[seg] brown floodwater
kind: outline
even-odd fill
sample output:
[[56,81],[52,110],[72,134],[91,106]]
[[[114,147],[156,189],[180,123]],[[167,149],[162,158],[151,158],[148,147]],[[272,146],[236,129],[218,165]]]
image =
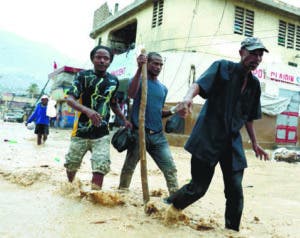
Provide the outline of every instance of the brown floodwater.
[[[240,232],[236,233],[224,229],[224,215],[225,201],[224,197],[222,175],[219,167],[217,167],[212,183],[207,194],[201,199],[183,211],[193,221],[198,221],[196,229],[184,224],[179,224],[169,227],[164,225],[161,217],[166,206],[162,202],[162,198],[167,195],[165,180],[153,160],[147,157],[149,190],[155,195],[150,196],[150,201],[154,203],[151,210],[155,212],[158,208],[159,214],[145,215],[143,204],[140,171],[138,165],[129,191],[121,194],[117,189],[120,173],[126,153],[119,153],[111,148],[111,170],[104,180],[103,189],[104,193],[93,194],[85,191],[89,191],[91,178],[90,153],[87,154],[76,177],[77,182],[71,185],[67,182],[64,166],[64,156],[67,151],[70,140],[70,130],[63,130],[51,129],[49,138],[45,145],[37,147],[35,135],[23,125],[18,123],[4,123],[0,121],[0,238],[61,238],[109,238],[113,237],[174,238],[190,237],[221,238],[227,237],[238,238],[260,237],[275,238],[297,237],[300,221],[300,195],[298,191],[300,180],[300,163],[294,164],[261,161],[255,158],[253,152],[247,151],[249,168],[245,171],[244,184],[245,205]],[[190,181],[190,155],[181,148],[171,147],[178,170],[178,177],[180,186]],[[102,204],[104,199],[111,199],[110,203]],[[6,139],[12,140],[12,142],[4,141]]]

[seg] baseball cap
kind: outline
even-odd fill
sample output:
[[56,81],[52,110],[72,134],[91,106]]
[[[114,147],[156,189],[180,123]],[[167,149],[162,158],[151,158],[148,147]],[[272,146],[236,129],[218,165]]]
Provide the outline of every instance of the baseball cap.
[[49,99],[47,95],[44,95],[40,98],[43,99]]
[[249,51],[252,51],[257,49],[261,49],[267,52],[269,52],[263,44],[261,40],[259,38],[255,37],[248,37],[244,39],[241,43],[241,48],[245,48]]

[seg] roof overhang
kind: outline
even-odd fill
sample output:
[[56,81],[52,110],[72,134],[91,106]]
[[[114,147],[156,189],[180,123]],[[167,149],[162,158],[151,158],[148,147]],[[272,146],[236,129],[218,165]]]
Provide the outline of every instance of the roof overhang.
[[[149,3],[153,2],[153,0],[136,0],[131,4],[126,7],[115,14],[107,18],[100,24],[89,34],[92,39],[96,39],[97,35],[105,30],[115,23],[115,22],[120,21],[121,18],[125,18],[128,16],[132,15],[132,13],[136,12],[140,9],[145,5]],[[287,13],[291,16],[295,18],[296,20],[300,21],[300,8],[298,8],[283,2],[279,0],[240,0],[240,2],[244,2],[258,7],[267,9],[282,15],[284,15]]]
[[286,3],[282,1],[278,0],[240,0],[243,2],[256,6],[260,8],[264,8],[267,10],[277,13],[281,15],[286,15],[286,13],[287,13],[294,18],[299,21],[300,19],[300,8]]

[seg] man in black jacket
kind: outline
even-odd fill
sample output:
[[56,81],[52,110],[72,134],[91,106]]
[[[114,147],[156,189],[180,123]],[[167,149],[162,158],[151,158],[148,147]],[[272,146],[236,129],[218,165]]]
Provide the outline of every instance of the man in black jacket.
[[251,37],[245,39],[241,44],[239,52],[241,59],[239,63],[223,60],[214,62],[199,78],[191,87],[181,103],[181,111],[178,112],[185,117],[191,110],[193,98],[198,95],[206,99],[205,103],[189,138],[185,146],[186,150],[191,153],[191,174],[192,178],[191,182],[185,185],[174,194],[165,200],[172,205],[165,219],[169,219],[172,212],[182,210],[202,197],[206,192],[212,179],[216,164],[220,163],[223,175],[225,189],[224,191],[226,200],[225,223],[226,228],[238,231],[240,223],[243,207],[243,198],[242,181],[244,170],[247,166],[246,159],[242,144],[240,129],[245,125],[249,136],[252,143],[252,147],[257,157],[268,159],[268,155],[257,143],[253,123],[254,120],[261,118],[260,96],[261,92],[259,80],[251,73],[262,61],[263,53],[268,51],[259,38]]

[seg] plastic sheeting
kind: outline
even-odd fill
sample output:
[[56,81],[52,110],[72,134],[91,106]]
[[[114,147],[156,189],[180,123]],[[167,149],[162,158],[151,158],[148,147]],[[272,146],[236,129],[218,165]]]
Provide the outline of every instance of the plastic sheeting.
[[278,97],[262,93],[261,98],[261,106],[262,112],[272,116],[278,115],[279,114],[286,110],[291,101],[291,98],[283,97]]

